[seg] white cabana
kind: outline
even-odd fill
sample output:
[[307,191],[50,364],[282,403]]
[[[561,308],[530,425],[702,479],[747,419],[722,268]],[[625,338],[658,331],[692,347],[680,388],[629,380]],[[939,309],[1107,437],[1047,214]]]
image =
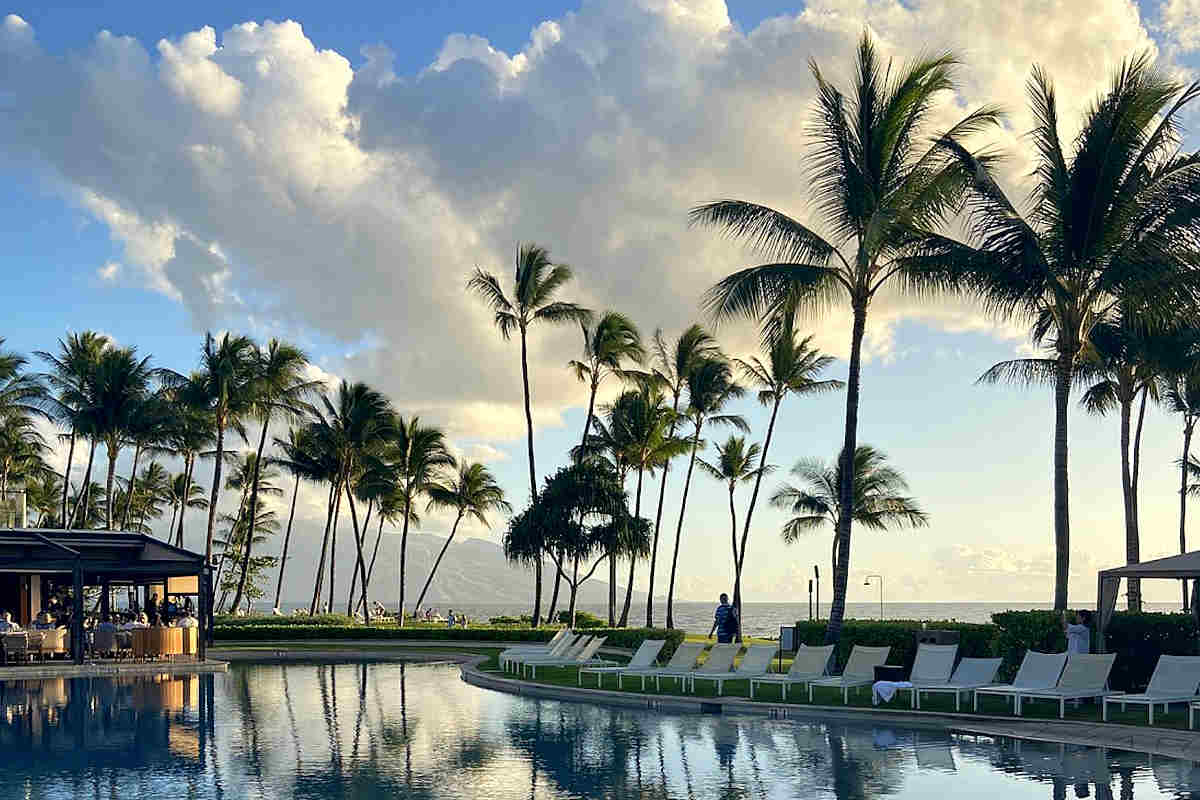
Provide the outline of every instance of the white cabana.
[[1104,633],[1114,613],[1118,597],[1121,578],[1156,579],[1200,579],[1200,550],[1110,569],[1098,572],[1097,599],[1098,616],[1097,629],[1102,647]]

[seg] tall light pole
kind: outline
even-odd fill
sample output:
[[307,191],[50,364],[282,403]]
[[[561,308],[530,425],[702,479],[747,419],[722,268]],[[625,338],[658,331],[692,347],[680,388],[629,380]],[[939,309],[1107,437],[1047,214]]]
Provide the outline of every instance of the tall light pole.
[[864,582],[864,586],[870,586],[872,577],[878,579],[880,596],[880,619],[884,620],[884,593],[883,576],[876,574],[869,574]]

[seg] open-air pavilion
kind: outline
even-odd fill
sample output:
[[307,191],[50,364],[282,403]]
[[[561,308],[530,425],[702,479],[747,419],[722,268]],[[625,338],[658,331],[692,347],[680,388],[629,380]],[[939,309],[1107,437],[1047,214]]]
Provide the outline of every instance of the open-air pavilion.
[[1097,625],[1101,648],[1103,644],[1103,637],[1115,611],[1122,579],[1200,579],[1200,550],[1109,569],[1098,572],[1097,599],[1098,620]]
[[98,531],[23,529],[0,529],[0,611],[6,611],[23,627],[28,627],[56,593],[67,593],[71,599],[70,618],[70,651],[75,664],[83,663],[87,651],[84,624],[85,615],[94,612],[92,607],[85,608],[85,589],[99,589],[97,612],[107,615],[113,593],[124,590],[141,603],[155,594],[161,600],[193,598],[199,623],[197,658],[205,661],[211,593],[211,571],[200,554],[178,548],[143,534]]

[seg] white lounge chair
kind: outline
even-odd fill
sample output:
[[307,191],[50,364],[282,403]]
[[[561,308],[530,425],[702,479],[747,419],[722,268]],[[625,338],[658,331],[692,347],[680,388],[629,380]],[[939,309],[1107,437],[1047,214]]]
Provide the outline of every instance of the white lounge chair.
[[912,704],[914,708],[921,709],[921,694],[952,693],[955,698],[955,711],[961,710],[961,698],[963,694],[994,684],[995,679],[1002,662],[1001,658],[963,658],[948,681],[944,683],[930,683],[913,681]]
[[592,640],[592,636],[579,635],[564,646],[560,645],[556,650],[546,654],[520,654],[510,657],[509,664],[518,667],[527,661],[538,660],[554,660],[574,657],[586,647]]
[[569,628],[563,628],[558,630],[550,640],[540,643],[528,643],[516,645],[506,649],[501,652],[501,657],[510,654],[542,652],[547,652],[552,649],[568,636],[573,634]]
[[1130,704],[1142,704],[1148,707],[1148,724],[1153,726],[1155,706],[1161,704],[1165,714],[1170,703],[1188,703],[1196,699],[1197,689],[1200,685],[1200,657],[1194,656],[1160,655],[1155,668],[1145,692],[1117,694],[1104,697],[1102,719],[1107,721],[1109,703],[1120,703],[1122,712]]
[[742,660],[732,672],[720,673],[705,673],[703,669],[693,673],[692,683],[694,688],[696,678],[713,681],[716,685],[718,695],[723,694],[723,683],[728,680],[747,680],[768,675],[770,664],[778,651],[778,646],[774,644],[758,644],[749,646]]
[[615,674],[623,670],[651,668],[665,645],[665,640],[648,640],[643,641],[628,663],[624,665],[600,666],[588,666],[580,668],[578,675],[579,685],[582,686],[582,678],[585,673],[595,674],[597,678],[597,687],[602,686],[603,676],[607,674]]
[[1117,654],[1095,654],[1071,653],[1055,687],[1048,689],[1032,689],[1020,691],[1016,696],[1015,713],[1020,716],[1022,700],[1035,699],[1045,699],[1058,700],[1060,707],[1059,718],[1065,717],[1065,701],[1092,698],[1102,698],[1108,695],[1117,694],[1106,687]]
[[559,668],[573,666],[584,666],[607,665],[614,662],[594,658],[606,640],[606,637],[587,637],[590,639],[582,649],[573,654],[560,658],[547,657],[522,660],[523,672],[527,667],[531,678],[536,678],[536,670],[538,666]]
[[703,664],[689,673],[685,683],[685,690],[689,685],[691,691],[695,692],[695,679],[698,677],[704,680],[714,680],[720,685],[724,678],[732,675],[731,671],[736,655],[741,648],[739,644],[716,644],[709,650],[707,658]]
[[661,678],[666,677],[675,678],[677,682],[682,682],[690,672],[694,670],[699,657],[704,649],[704,643],[683,643],[678,646],[668,663],[661,667],[652,667],[644,669],[625,669],[618,671],[618,687],[622,687],[624,677],[640,677],[644,692],[646,679],[651,678],[655,679],[656,688],[661,689]]
[[756,686],[767,684],[781,685],[782,698],[786,703],[788,687],[795,684],[804,686],[813,681],[826,677],[828,673],[828,667],[836,645],[814,647],[802,646],[797,650],[788,673],[780,675],[768,675],[750,678],[750,696],[752,700]]
[[507,670],[520,662],[521,658],[544,656],[558,656],[565,655],[570,648],[580,646],[585,636],[566,631],[565,635],[560,636],[556,635],[555,640],[545,646],[521,646],[507,649],[500,654],[498,658],[503,669]]
[[922,643],[918,647],[908,682],[914,685],[911,690],[907,687],[898,687],[898,691],[910,691],[913,695],[913,708],[917,705],[916,697],[919,685],[943,686],[949,682],[957,655],[958,644],[942,645]]
[[978,712],[980,695],[996,695],[1010,697],[1015,707],[1020,703],[1014,698],[1024,690],[1051,689],[1056,686],[1067,660],[1067,653],[1051,654],[1028,650],[1025,655],[1012,684],[995,684],[976,688],[973,693],[973,709]]
[[808,683],[809,702],[813,700],[813,687],[818,686],[843,688],[843,704],[848,704],[848,689],[869,686],[874,683],[874,668],[885,664],[890,652],[890,647],[871,647],[855,645],[844,669],[842,675],[812,681]]

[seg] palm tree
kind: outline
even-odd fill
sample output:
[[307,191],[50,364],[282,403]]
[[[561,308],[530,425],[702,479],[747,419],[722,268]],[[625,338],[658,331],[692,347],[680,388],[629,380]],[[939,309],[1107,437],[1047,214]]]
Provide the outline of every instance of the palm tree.
[[411,510],[421,496],[431,496],[430,491],[436,486],[440,487],[438,480],[443,468],[455,468],[455,461],[446,448],[443,431],[435,428],[421,425],[418,417],[414,416],[408,420],[397,420],[393,441],[390,445],[387,460],[394,471],[399,483],[404,516],[401,531],[398,618],[398,624],[403,627],[403,611],[405,592],[406,554],[407,538],[411,517]]
[[[180,385],[169,387],[167,395],[174,412],[164,440],[165,449],[183,459],[184,486],[200,486],[194,479],[196,463],[202,457],[207,457],[209,448],[215,446],[215,427],[207,399],[203,394],[203,378],[198,374],[193,374]],[[181,504],[177,522],[172,525],[176,546],[182,547],[184,540],[184,521],[187,508],[207,509],[209,505],[207,499],[203,505]]]
[[[58,340],[59,349],[57,354],[46,351],[36,351],[35,355],[49,364],[50,368],[42,377],[51,392],[52,399],[51,412],[56,421],[69,430],[67,460],[64,473],[64,487],[69,485],[80,415],[83,407],[85,386],[89,376],[94,370],[102,352],[110,343],[108,337],[93,331],[82,331]],[[70,527],[67,504],[69,492],[64,490],[61,499],[61,519],[63,527]]]
[[188,472],[186,470],[172,476],[168,492],[168,501],[172,509],[172,520],[166,539],[170,542],[171,534],[175,531],[176,515],[185,511],[189,508],[204,509],[208,508],[208,500],[204,496],[204,489],[198,484],[189,480]]
[[[811,335],[797,342],[792,317],[787,317],[782,322],[777,336],[764,344],[766,363],[754,356],[749,361],[735,360],[746,379],[759,387],[757,398],[761,405],[771,407],[771,413],[760,459],[765,465],[771,443],[777,415],[783,400],[788,394],[807,395],[842,389],[845,385],[843,381],[831,379],[820,380],[816,378],[833,363],[834,359],[810,347]],[[736,549],[734,599],[739,626],[742,619],[741,579],[751,523],[764,472],[760,469],[756,476],[743,528],[740,545]]]
[[[127,507],[136,506],[138,517],[136,529],[143,533],[148,532],[146,525],[147,518],[157,519],[162,516],[162,503],[171,504],[171,477],[167,470],[157,461],[151,461],[132,484],[132,502],[126,502]],[[123,523],[122,529],[127,529]]]
[[306,439],[308,429],[291,427],[285,439],[275,437],[274,444],[283,452],[283,457],[272,459],[272,463],[281,467],[294,478],[294,484],[288,520],[278,568],[276,593],[273,608],[279,608],[284,571],[286,566],[300,482],[302,478],[318,482],[325,479],[323,471],[308,455],[311,444]]
[[[177,413],[168,400],[168,392],[147,393],[138,403],[125,427],[126,443],[134,445],[134,455],[127,483],[132,484],[136,475],[141,456],[145,451],[166,452],[165,444],[175,423]],[[125,499],[124,508],[119,526],[123,531],[127,526],[135,493],[129,493]]]
[[1150,326],[1170,325],[1178,315],[1195,312],[1195,243],[1200,235],[1200,155],[1180,152],[1180,116],[1200,94],[1200,84],[1180,85],[1156,70],[1147,54],[1123,62],[1107,92],[1088,110],[1069,156],[1060,140],[1056,91],[1048,75],[1036,66],[1028,87],[1036,125],[1032,132],[1037,166],[1032,210],[1024,217],[991,176],[988,163],[950,140],[939,145],[957,157],[968,175],[967,243],[928,235],[905,266],[939,283],[965,286],[997,314],[1033,320],[1032,341],[1049,349],[1051,357],[1014,360],[995,365],[981,378],[987,382],[1010,380],[1022,385],[1051,384],[1054,392],[1054,517],[1056,564],[1054,608],[1066,609],[1069,565],[1068,399],[1097,324],[1114,319],[1122,305],[1139,309]]
[[489,512],[511,513],[511,506],[504,498],[504,492],[485,464],[464,462],[453,477],[445,483],[434,482],[425,489],[429,499],[429,506],[452,510],[456,513],[450,534],[444,543],[432,567],[413,609],[414,618],[419,611],[436,572],[464,517],[471,516],[485,527],[490,528]]
[[[726,277],[709,291],[705,304],[715,319],[748,316],[762,321],[769,339],[786,318],[798,312],[824,312],[840,300],[848,301],[852,316],[843,454],[856,452],[862,346],[870,303],[884,287],[900,282],[919,290],[945,288],[935,279],[926,280],[920,270],[906,268],[899,255],[918,230],[935,226],[954,211],[967,179],[941,143],[923,147],[935,99],[953,88],[954,55],[946,53],[896,68],[881,59],[870,36],[864,32],[857,49],[856,80],[850,98],[828,82],[815,62],[810,65],[817,84],[816,118],[810,130],[815,150],[810,162],[813,203],[830,235],[826,236],[779,211],[743,200],[720,200],[693,208],[691,223],[720,229],[763,253],[770,263],[745,269]],[[852,514],[840,515],[841,572],[834,575],[834,595],[826,637],[831,643],[840,638],[848,576]],[[986,108],[967,115],[938,140],[951,142],[996,122],[996,111]],[[848,508],[853,492],[852,481],[846,481],[842,501]]]
[[[46,410],[47,403],[46,388],[41,384],[40,376],[23,371],[28,362],[25,357],[16,353],[0,349],[0,414],[5,416],[18,415],[44,418],[48,416]],[[5,339],[0,336],[0,348],[4,347]]]
[[[553,264],[548,249],[532,243],[518,245],[511,299],[505,294],[497,277],[477,268],[468,281],[467,288],[480,296],[494,312],[494,322],[506,342],[516,330],[520,335],[524,408],[527,426],[527,442],[531,501],[537,497],[537,482],[535,466],[531,401],[528,373],[527,340],[528,328],[535,323],[563,324],[574,323],[585,325],[590,322],[592,312],[574,303],[555,301],[554,296],[572,277],[572,270],[565,264]],[[532,625],[537,626],[541,611],[542,565],[539,558],[535,563],[535,595]]]
[[694,427],[691,439],[691,455],[684,485],[676,533],[667,600],[666,624],[669,629],[674,627],[673,606],[678,557],[690,483],[701,439],[701,434],[706,424],[729,425],[745,432],[749,431],[748,425],[740,415],[726,415],[720,413],[727,402],[744,394],[744,389],[734,382],[731,366],[724,358],[710,358],[699,363],[688,373],[687,382],[689,400],[686,414],[692,422]]
[[[256,362],[255,377],[250,392],[252,396],[252,414],[262,428],[256,452],[256,472],[252,479],[248,517],[252,525],[258,513],[258,468],[263,462],[263,453],[272,417],[278,414],[293,417],[301,415],[308,406],[307,400],[321,385],[320,381],[309,380],[304,377],[309,360],[301,349],[272,338],[265,347],[256,348]],[[241,577],[233,599],[233,608],[239,607],[245,591],[253,545],[255,538],[251,529],[242,557]]]
[[[240,454],[226,453],[226,457],[232,465],[224,485],[224,489],[238,492],[239,498],[236,514],[232,515],[231,530],[238,531],[237,548],[224,547],[225,557],[217,573],[216,583],[220,586],[219,576],[224,572],[226,563],[235,561],[229,575],[239,574],[243,564],[241,556],[252,535],[251,531],[259,518],[264,518],[268,512],[260,512],[257,518],[252,520],[249,514],[250,497],[254,484],[254,476],[258,474],[258,492],[263,495],[281,496],[284,491],[273,483],[280,473],[272,463],[260,467],[256,451],[246,450]],[[239,603],[232,603],[231,608],[238,609]],[[224,605],[225,593],[219,605]],[[236,591],[236,583],[229,589]]]
[[[831,565],[833,574],[844,567],[839,563],[845,549],[838,540],[842,512],[843,468],[845,460],[840,454],[835,463],[828,465],[816,460],[800,460],[790,471],[804,482],[801,486],[785,484],[777,488],[770,501],[773,506],[793,515],[782,527],[783,540],[791,545],[804,535],[828,522],[834,529],[834,539],[831,549]],[[913,498],[904,494],[908,489],[907,483],[898,470],[888,465],[885,454],[868,445],[859,445],[853,459],[853,477],[854,495],[850,506],[856,522],[871,530],[881,531],[896,527],[927,527],[928,518]]]
[[[1194,359],[1189,359],[1189,363],[1169,372],[1165,379],[1166,385],[1164,396],[1169,409],[1183,418],[1183,438],[1182,453],[1179,463],[1181,475],[1180,480],[1179,540],[1181,553],[1187,552],[1186,537],[1186,523],[1188,488],[1188,472],[1187,465],[1190,459],[1190,445],[1197,421],[1200,417],[1200,367]],[[1186,580],[1182,580],[1183,610],[1189,610],[1189,597]]]
[[41,458],[46,449],[46,444],[33,419],[29,416],[18,414],[0,414],[0,501],[6,496],[10,480],[36,470],[43,463]]
[[47,528],[60,527],[55,518],[60,506],[60,498],[63,488],[62,481],[53,470],[47,469],[41,471],[25,480],[25,487],[27,506],[38,513],[37,528]]
[[[1138,517],[1138,481],[1140,462],[1140,445],[1147,398],[1158,401],[1161,372],[1161,357],[1155,350],[1159,343],[1156,336],[1131,313],[1125,312],[1118,320],[1099,323],[1093,327],[1086,363],[1081,366],[1081,377],[1096,381],[1084,391],[1081,402],[1087,412],[1102,416],[1116,409],[1120,419],[1121,485],[1123,497],[1127,563],[1138,563],[1140,559],[1140,541]],[[1139,611],[1141,607],[1140,581],[1135,578],[1128,581],[1128,603],[1130,611]],[[1135,431],[1131,439],[1132,409],[1141,397]]]
[[573,360],[568,363],[577,379],[589,385],[589,401],[581,443],[586,444],[594,412],[596,396],[601,383],[610,372],[624,378],[625,373],[621,365],[626,360],[641,364],[646,355],[637,327],[627,316],[614,311],[606,311],[594,322],[581,322],[584,346],[584,360]]
[[[707,359],[719,357],[719,349],[715,340],[699,324],[693,324],[682,333],[669,348],[660,329],[655,332],[653,350],[655,366],[652,373],[658,384],[672,395],[671,417],[667,435],[667,440],[675,440],[677,422],[681,419],[678,408],[689,377],[695,366]],[[658,547],[670,461],[673,455],[664,460],[654,527],[650,560],[649,584],[647,593],[646,628],[654,627],[653,609]]]
[[740,580],[744,554],[744,540],[739,548],[736,511],[734,501],[735,492],[738,484],[755,480],[757,485],[763,473],[770,471],[771,467],[762,462],[762,448],[756,443],[747,446],[743,436],[731,435],[724,444],[717,444],[718,457],[714,464],[699,458],[699,466],[713,478],[726,484],[729,498],[729,508],[731,516],[731,536],[733,563],[735,575],[734,588],[734,603],[737,613],[739,642],[741,634]]

